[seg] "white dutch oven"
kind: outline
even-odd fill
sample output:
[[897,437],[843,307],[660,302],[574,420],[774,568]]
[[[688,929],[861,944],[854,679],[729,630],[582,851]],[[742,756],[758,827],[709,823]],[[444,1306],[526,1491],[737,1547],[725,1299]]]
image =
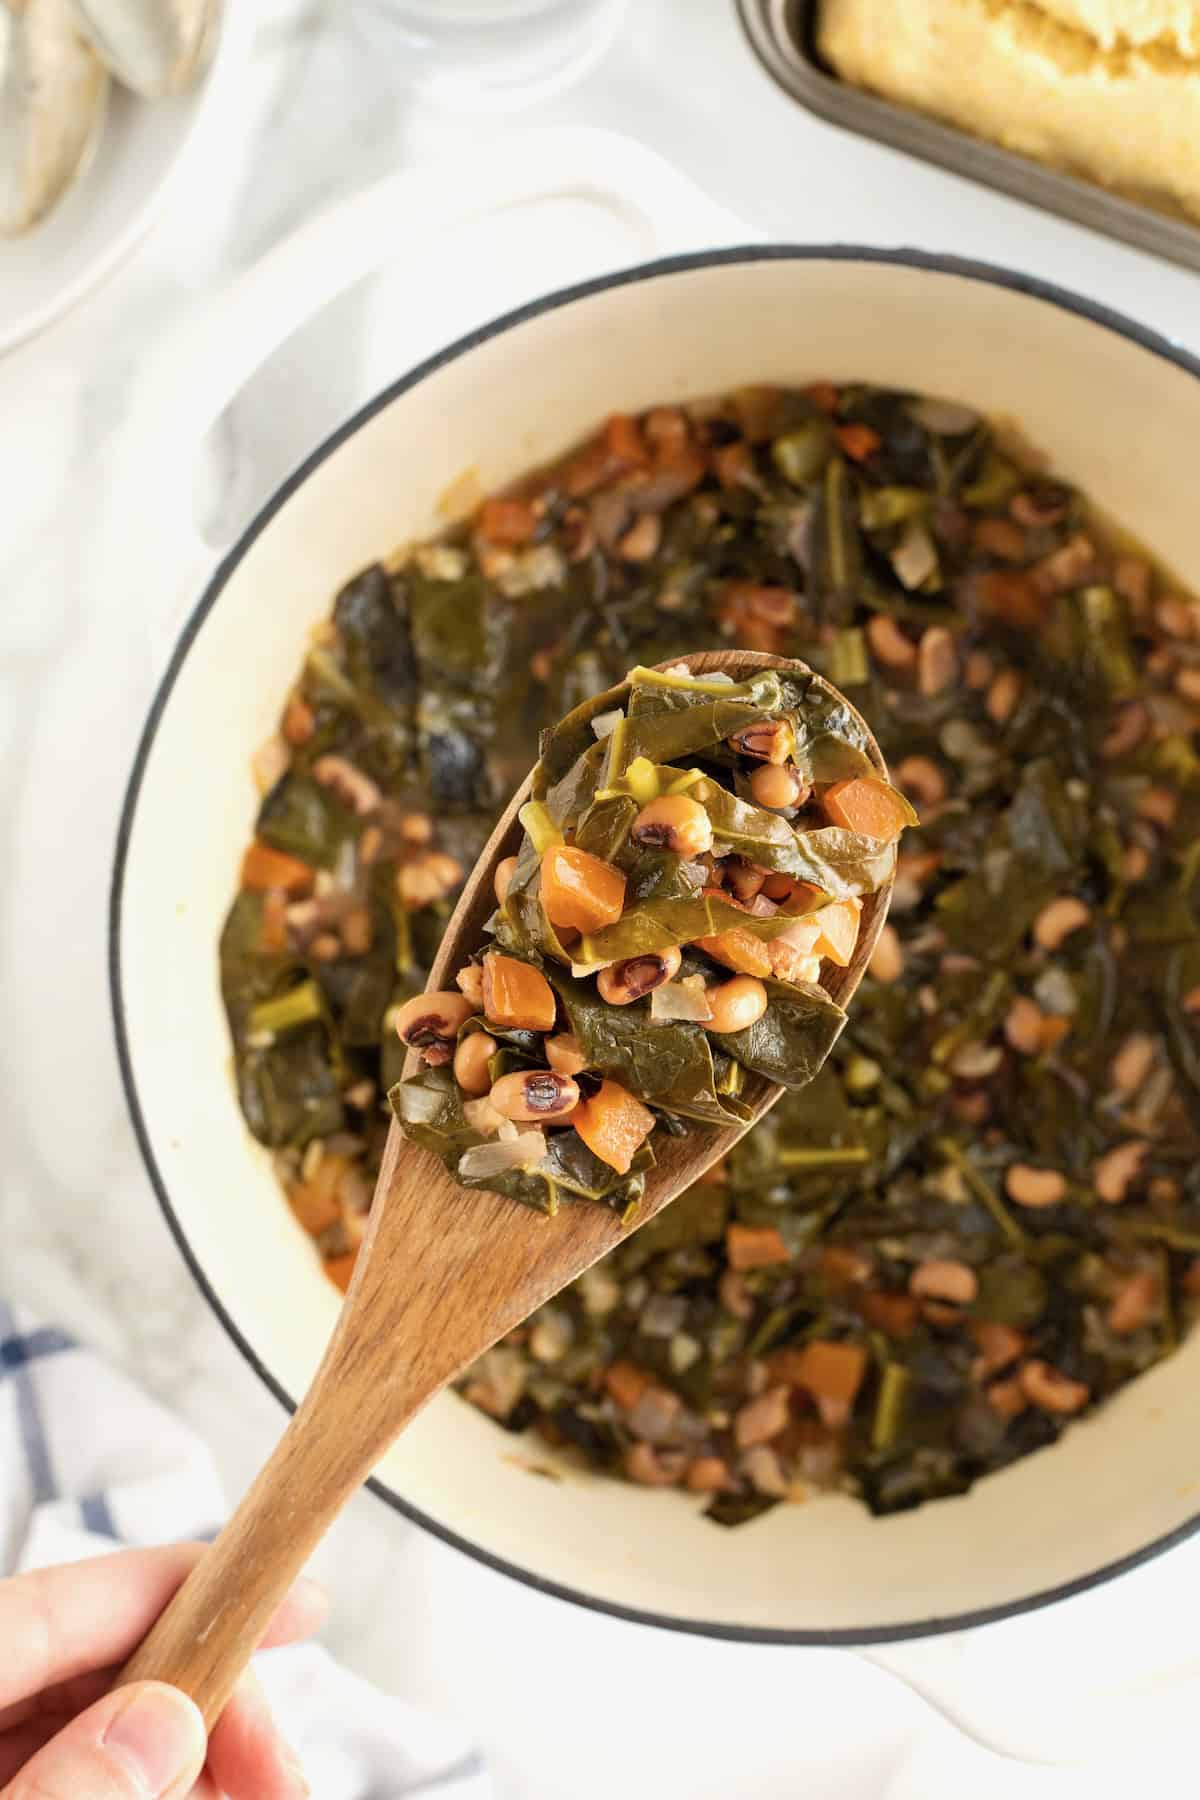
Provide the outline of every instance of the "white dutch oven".
[[[682,256],[564,291],[499,321],[400,379],[318,449],[254,521],[205,591],[181,635],[146,728],[126,801],[114,889],[113,988],[125,1080],[143,1151],[165,1213],[209,1300],[263,1380],[289,1405],[308,1383],[338,1304],[238,1114],[217,981],[216,942],[256,806],[249,755],[272,729],[308,633],[349,574],[402,542],[438,530],[437,497],[471,464],[489,489],[569,447],[609,411],[721,392],[742,384],[852,378],[930,391],[1019,419],[1032,441],[1191,584],[1200,587],[1200,540],[1185,486],[1200,436],[1200,366],[1149,333],[1070,295],[992,269],[906,253],[783,247]],[[1200,1523],[1200,1335],[1062,1440],[955,1498],[881,1521],[842,1496],[781,1508],[731,1533],[706,1524],[692,1500],[565,1471],[561,1482],[534,1478],[522,1464],[521,1445],[451,1394],[431,1405],[378,1468],[375,1488],[390,1504],[477,1557],[545,1590],[637,1620],[732,1637],[793,1642],[881,1642],[1009,1615],[1115,1574],[1181,1539]]]

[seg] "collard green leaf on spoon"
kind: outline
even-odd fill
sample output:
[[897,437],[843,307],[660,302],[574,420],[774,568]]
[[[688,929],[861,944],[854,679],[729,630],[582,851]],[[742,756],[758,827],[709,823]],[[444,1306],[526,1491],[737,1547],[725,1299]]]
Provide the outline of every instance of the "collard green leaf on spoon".
[[578,1037],[590,1070],[620,1083],[648,1104],[689,1119],[719,1125],[746,1121],[752,1114],[736,1097],[718,1095],[711,1045],[705,1032],[697,1025],[683,1022],[655,1023],[650,1016],[648,1001],[615,1009],[601,1000],[594,986],[553,968],[547,971],[566,1012],[569,1030]]
[[713,1034],[714,1040],[745,1067],[787,1088],[802,1088],[818,1073],[846,1023],[846,1013],[818,986],[786,984],[767,979],[768,1005],[760,1020],[743,1031],[730,1034]]

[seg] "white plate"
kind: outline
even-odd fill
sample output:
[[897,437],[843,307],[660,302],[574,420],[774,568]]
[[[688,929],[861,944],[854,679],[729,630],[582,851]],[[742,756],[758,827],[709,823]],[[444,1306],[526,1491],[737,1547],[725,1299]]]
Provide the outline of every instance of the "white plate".
[[148,230],[205,120],[217,112],[250,40],[254,9],[249,0],[226,0],[213,57],[200,83],[186,94],[156,101],[145,101],[113,83],[102,137],[90,165],[41,224],[20,238],[0,240],[0,354],[47,326],[111,272]]

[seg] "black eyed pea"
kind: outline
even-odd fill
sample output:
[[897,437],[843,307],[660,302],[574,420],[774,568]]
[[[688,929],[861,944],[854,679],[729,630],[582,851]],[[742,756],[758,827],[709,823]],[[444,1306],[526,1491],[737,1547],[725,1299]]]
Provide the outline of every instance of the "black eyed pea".
[[647,847],[664,849],[688,859],[700,856],[711,850],[713,841],[712,827],[707,812],[699,802],[684,794],[667,794],[650,801],[636,816],[630,834],[634,841]]
[[463,1037],[455,1050],[453,1061],[453,1075],[460,1089],[471,1098],[479,1098],[488,1093],[492,1085],[489,1069],[490,1060],[497,1048],[496,1040],[486,1032],[478,1031]]
[[639,999],[673,978],[681,965],[681,951],[676,947],[671,947],[661,952],[649,953],[619,961],[599,971],[597,978],[597,988],[601,998],[611,1005],[627,1005]]
[[587,1060],[577,1037],[572,1033],[561,1033],[545,1038],[543,1048],[550,1066],[556,1073],[567,1076],[574,1076],[587,1067]]
[[810,791],[793,765],[766,762],[751,774],[749,785],[752,798],[756,804],[770,810],[789,810],[803,805]]
[[1066,1179],[1059,1171],[1017,1162],[1009,1166],[1005,1178],[1005,1188],[1010,1199],[1020,1206],[1035,1209],[1056,1205],[1066,1198],[1068,1190]]
[[483,974],[480,964],[471,963],[459,971],[455,978],[457,984],[462,993],[476,1011],[482,1010],[483,998]]
[[954,1307],[968,1307],[978,1295],[978,1281],[974,1271],[969,1265],[955,1260],[933,1258],[925,1261],[914,1269],[908,1283],[910,1293],[917,1298],[944,1302]]
[[494,891],[496,899],[498,905],[503,905],[517,864],[518,858],[514,855],[503,859],[497,864],[494,875]]
[[726,742],[737,753],[773,765],[784,765],[789,761],[795,748],[795,733],[790,721],[783,719],[759,721],[732,735]]
[[1054,953],[1073,932],[1088,925],[1091,919],[1091,910],[1086,903],[1074,896],[1063,896],[1051,901],[1038,914],[1033,923],[1033,938],[1038,947]]
[[415,996],[401,1006],[395,1017],[395,1027],[402,1042],[420,1051],[425,1062],[434,1066],[447,1064],[453,1058],[458,1031],[475,1010],[470,1001],[460,992],[442,991]]
[[1072,1414],[1082,1409],[1090,1398],[1090,1391],[1087,1385],[1071,1378],[1045,1361],[1031,1360],[1023,1365],[1019,1373],[1020,1388],[1025,1398],[1033,1405],[1044,1411],[1059,1414]]
[[1099,1199],[1111,1205],[1120,1204],[1126,1197],[1130,1185],[1139,1175],[1142,1163],[1150,1149],[1149,1141],[1142,1139],[1130,1139],[1118,1145],[1099,1158],[1093,1166],[1093,1184]]
[[501,1077],[490,1090],[489,1099],[494,1110],[514,1122],[551,1122],[564,1120],[580,1102],[580,1089],[573,1078],[548,1070],[516,1071]]
[[725,1034],[739,1032],[756,1023],[765,1013],[768,1002],[767,991],[762,982],[751,976],[739,976],[708,989],[706,995],[712,1017],[704,1025],[707,1031]]

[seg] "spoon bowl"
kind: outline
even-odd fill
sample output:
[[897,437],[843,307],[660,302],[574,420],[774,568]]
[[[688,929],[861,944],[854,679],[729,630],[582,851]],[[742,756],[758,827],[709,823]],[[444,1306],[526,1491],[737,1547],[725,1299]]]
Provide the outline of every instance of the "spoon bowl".
[[[365,1237],[338,1321],[313,1382],[274,1452],[232,1518],[136,1652],[122,1678],[166,1680],[193,1697],[210,1726],[220,1714],[276,1607],[335,1517],[413,1415],[482,1353],[700,1178],[777,1100],[784,1089],[753,1074],[740,1094],[752,1110],[747,1122],[720,1129],[696,1125],[661,1144],[632,1228],[607,1206],[583,1203],[564,1207],[552,1218],[503,1195],[461,1187],[432,1153],[405,1140],[395,1119],[391,1123]],[[429,988],[442,989],[480,943],[493,910],[496,866],[521,842],[520,809],[530,797],[532,773],[514,795],[465,884],[430,973]],[[823,986],[843,1009],[856,992],[886,920],[891,883],[864,898],[857,944],[848,968],[827,968]],[[811,673],[802,662],[733,649],[678,658],[694,676],[725,674],[738,681],[768,668],[799,675]],[[625,690],[620,685],[586,704],[591,717],[621,705]],[[867,734],[871,761],[886,776],[883,756],[860,715],[849,709]],[[419,1059],[411,1052],[406,1073],[413,1074]]]

